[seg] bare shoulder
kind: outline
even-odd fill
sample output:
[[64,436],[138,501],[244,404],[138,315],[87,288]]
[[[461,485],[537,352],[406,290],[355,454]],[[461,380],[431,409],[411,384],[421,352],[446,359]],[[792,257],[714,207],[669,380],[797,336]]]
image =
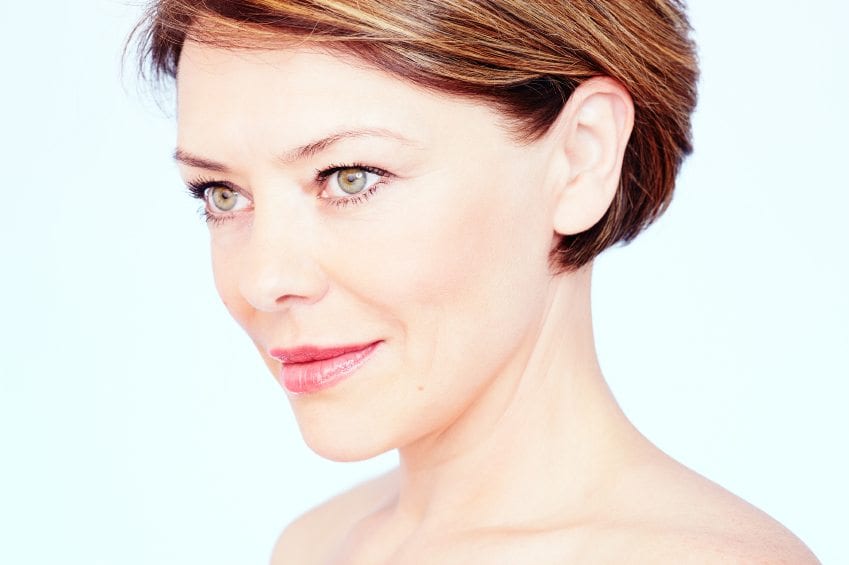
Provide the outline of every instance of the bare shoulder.
[[645,531],[640,543],[635,545],[626,553],[632,557],[641,556],[633,562],[646,563],[675,563],[699,565],[722,564],[816,565],[820,562],[804,543],[780,524],[764,523],[744,523],[735,519],[751,520],[750,516],[731,516],[728,523],[707,528],[688,525],[671,526],[663,531]]
[[394,493],[397,482],[396,473],[391,472],[361,484],[331,499],[301,516],[293,522],[281,533],[272,552],[271,565],[307,565],[324,562],[334,548],[340,544],[347,533],[356,523],[382,505]]
[[685,528],[672,529],[664,532],[655,532],[651,539],[652,543],[630,554],[643,556],[637,562],[653,563],[664,562],[698,565],[720,564],[747,565],[751,564],[788,565],[816,565],[821,563],[802,541],[785,529],[768,526],[754,532],[752,527],[745,527],[735,530],[728,528],[724,531],[689,530]]
[[621,547],[633,555],[645,555],[636,562],[714,563],[745,564],[753,563],[806,565],[821,563],[803,542],[779,522],[762,511],[713,482],[677,463],[673,462],[662,466],[630,485],[637,494],[630,501],[630,508],[625,512],[632,517],[630,542],[624,541]]

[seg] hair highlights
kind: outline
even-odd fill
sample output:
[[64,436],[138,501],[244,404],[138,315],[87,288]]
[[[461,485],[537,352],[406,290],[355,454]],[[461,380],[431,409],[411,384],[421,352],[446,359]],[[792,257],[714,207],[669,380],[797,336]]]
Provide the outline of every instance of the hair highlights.
[[619,188],[610,208],[597,224],[582,233],[563,237],[551,253],[551,266],[556,272],[577,269],[614,243],[630,241],[665,210],[671,199],[677,173],[684,157],[692,151],[690,117],[696,103],[697,61],[683,5],[677,0],[436,0],[157,0],[137,29],[143,68],[149,70],[151,78],[176,77],[182,47],[186,39],[231,48],[272,48],[286,42],[311,43],[352,54],[369,64],[425,87],[479,99],[499,109],[520,139],[533,140],[545,133],[558,115],[568,97],[581,82],[594,76],[609,76],[619,81],[631,94],[636,111],[634,129],[626,151]]

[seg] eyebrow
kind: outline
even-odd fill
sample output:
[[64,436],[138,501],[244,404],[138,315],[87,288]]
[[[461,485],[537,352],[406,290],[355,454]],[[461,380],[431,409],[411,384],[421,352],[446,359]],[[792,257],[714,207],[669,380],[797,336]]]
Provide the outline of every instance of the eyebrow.
[[[284,152],[277,159],[283,164],[289,164],[310,158],[326,150],[331,146],[343,140],[365,137],[377,137],[393,139],[409,146],[418,147],[417,143],[391,130],[380,128],[366,128],[340,131]],[[189,166],[222,173],[229,173],[230,169],[224,164],[195,155],[178,147],[174,153],[173,158],[177,161]]]

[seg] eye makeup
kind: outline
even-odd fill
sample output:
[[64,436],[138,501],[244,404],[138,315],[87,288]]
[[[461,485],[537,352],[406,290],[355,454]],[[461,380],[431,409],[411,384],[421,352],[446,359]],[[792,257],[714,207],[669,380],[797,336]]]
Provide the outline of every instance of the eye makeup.
[[[317,198],[323,200],[325,204],[341,207],[361,204],[368,200],[378,189],[386,184],[392,176],[389,172],[379,168],[358,163],[331,165],[325,169],[316,171],[316,182],[323,187],[322,192],[318,194]],[[372,184],[366,187],[360,192],[339,197],[333,197],[321,196],[335,181],[341,189],[343,181],[339,174],[350,171],[361,171],[366,173],[366,182],[370,174],[379,177]]]
[[[348,164],[334,164],[322,169],[316,169],[315,182],[318,187],[316,197],[322,204],[342,208],[363,204],[381,188],[387,184],[394,175],[383,169],[355,162]],[[244,208],[239,208],[239,200],[251,200],[244,192],[231,182],[200,177],[187,182],[187,189],[191,197],[200,200],[204,204],[201,214],[207,223],[217,224],[231,219]],[[221,189],[227,192],[225,200],[235,198],[236,202],[229,210],[220,210],[216,205],[215,191]],[[361,192],[351,193],[343,188],[343,183],[364,178],[365,183]],[[325,194],[335,189],[347,194],[344,196],[326,196]],[[339,176],[346,172],[350,174],[347,178]]]
[[[187,183],[187,189],[190,196],[203,202],[203,207],[199,212],[208,224],[217,224],[230,219],[243,208],[238,208],[239,204],[239,200],[251,201],[240,189],[233,184],[227,181],[212,180],[204,178],[197,178]],[[217,189],[222,189],[228,193],[226,199],[236,199],[232,209],[227,210],[216,211],[214,192]]]

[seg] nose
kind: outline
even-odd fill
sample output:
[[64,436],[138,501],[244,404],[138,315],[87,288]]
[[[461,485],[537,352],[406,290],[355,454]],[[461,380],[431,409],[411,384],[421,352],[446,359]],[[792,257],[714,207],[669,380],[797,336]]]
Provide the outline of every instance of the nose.
[[319,301],[328,289],[327,280],[317,261],[312,245],[316,239],[306,226],[280,218],[255,216],[247,246],[240,255],[238,289],[246,301],[259,311],[271,312],[289,308],[296,304],[309,304]]

